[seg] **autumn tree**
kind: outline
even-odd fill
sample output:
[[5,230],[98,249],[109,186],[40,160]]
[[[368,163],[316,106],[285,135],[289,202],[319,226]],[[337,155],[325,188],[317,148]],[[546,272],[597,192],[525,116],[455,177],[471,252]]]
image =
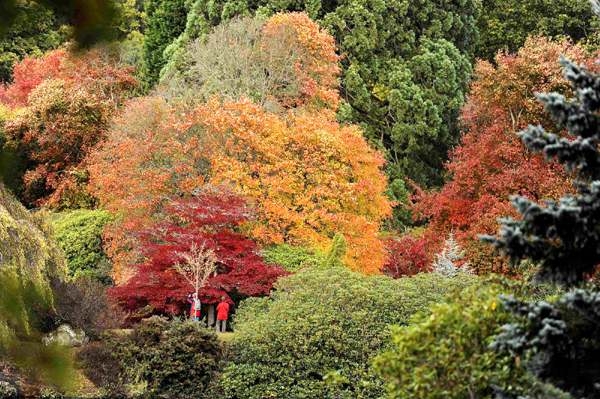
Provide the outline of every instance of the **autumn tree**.
[[569,95],[573,93],[569,84],[562,76],[562,68],[556,62],[561,54],[594,68],[594,64],[581,47],[568,41],[555,41],[545,38],[531,38],[517,54],[499,54],[495,60],[497,67],[486,61],[478,62],[475,72],[475,80],[463,110],[461,120],[464,130],[461,143],[452,153],[447,169],[451,179],[440,191],[428,193],[422,192],[415,197],[417,211],[428,220],[436,234],[444,236],[453,231],[458,242],[462,245],[473,268],[478,272],[505,271],[506,263],[476,238],[476,234],[493,234],[499,228],[498,217],[517,216],[510,203],[510,195],[515,193],[531,199],[557,199],[566,193],[573,192],[572,176],[566,173],[563,167],[555,163],[548,164],[542,155],[533,153],[523,146],[516,133],[530,125],[541,125],[550,132],[565,136],[566,132],[558,128],[535,98],[535,92],[554,91]]
[[[170,52],[175,55],[186,48],[190,42],[209,33],[213,27],[239,16],[268,15],[283,11],[294,12],[303,11],[335,38],[341,58],[341,97],[344,101],[337,115],[343,122],[360,124],[366,139],[386,154],[386,169],[390,178],[389,196],[400,203],[406,202],[407,192],[401,183],[408,177],[420,184],[440,187],[443,183],[443,164],[449,150],[458,140],[457,118],[467,90],[472,58],[478,36],[476,22],[481,10],[481,0],[413,0],[398,2],[343,0],[335,2],[320,0],[301,0],[292,2],[285,0],[251,0],[242,2],[234,0],[196,0],[190,3],[185,32],[173,43]],[[399,222],[410,222],[404,210],[399,208],[395,215]]]
[[215,262],[215,269],[197,268],[201,271],[200,278],[206,277],[205,286],[200,288],[198,297],[203,303],[212,304],[218,302],[220,297],[235,293],[251,296],[268,294],[275,280],[286,273],[282,267],[275,265],[266,265],[257,253],[259,246],[239,233],[239,228],[251,217],[251,212],[242,199],[235,195],[222,190],[204,191],[196,197],[183,200],[177,200],[165,205],[163,213],[165,220],[155,226],[134,232],[136,241],[140,243],[139,250],[140,262],[129,267],[129,278],[110,290],[110,294],[127,310],[138,310],[150,305],[155,313],[177,313],[185,309],[186,305],[183,300],[189,293],[189,283],[179,270],[198,260],[198,250],[202,248],[201,259],[210,256],[209,263]]
[[166,67],[161,78],[161,85],[166,88],[169,95],[194,101],[207,100],[213,95],[218,94],[238,99],[243,96],[250,98],[268,108],[277,111],[279,107],[324,106],[334,109],[338,107],[337,78],[339,70],[334,38],[309,18],[306,13],[277,13],[267,21],[259,17],[239,19],[218,26],[204,38],[199,38],[189,44],[185,50],[173,56]]
[[[207,184],[231,186],[256,209],[256,218],[247,226],[247,234],[262,244],[288,244],[327,251],[336,231],[348,239],[347,264],[366,273],[378,272],[383,262],[382,244],[377,238],[381,222],[390,215],[391,202],[384,196],[387,180],[381,171],[384,161],[382,155],[370,149],[357,126],[341,126],[330,107],[321,108],[329,97],[336,104],[338,95],[333,86],[336,71],[332,40],[303,14],[277,15],[264,26],[261,35],[274,35],[283,28],[291,30],[291,37],[308,49],[306,54],[322,55],[324,60],[306,58],[292,69],[310,84],[311,91],[300,88],[293,102],[295,106],[286,112],[270,112],[267,106],[243,96],[244,90],[232,96],[216,96],[191,108],[187,102],[169,101],[156,97],[133,101],[115,122],[111,135],[101,151],[96,152],[89,158],[94,192],[109,209],[124,214],[130,229],[156,219],[165,200],[174,197],[182,197]],[[109,232],[109,248],[118,264],[126,264],[119,258],[126,255],[123,230]],[[292,104],[284,93],[277,101]]]
[[16,66],[14,82],[0,93],[0,97],[5,104],[14,107],[24,107],[16,116],[5,123],[5,133],[9,140],[9,144],[28,155],[27,171],[23,177],[27,202],[63,207],[79,207],[89,205],[92,200],[86,195],[87,173],[84,161],[86,156],[106,135],[111,115],[131,90],[137,86],[131,68],[121,68],[109,52],[99,49],[80,54],[70,54],[66,47],[52,52],[41,58],[26,59]]
[[381,170],[384,160],[380,154],[369,147],[356,126],[341,126],[328,111],[313,113],[300,112],[283,115],[268,113],[260,106],[247,99],[237,101],[213,99],[207,103],[197,105],[192,112],[184,113],[177,109],[170,110],[165,101],[156,97],[134,102],[116,122],[110,138],[103,148],[92,155],[90,168],[95,195],[111,210],[125,214],[128,222],[155,219],[165,198],[188,195],[208,183],[231,186],[256,209],[256,219],[249,224],[247,234],[264,244],[285,243],[328,250],[334,234],[340,231],[348,240],[347,263],[355,269],[368,273],[378,272],[383,262],[382,244],[377,237],[381,223],[390,213],[390,202],[384,195],[387,180]]
[[5,106],[12,108],[25,107],[28,103],[30,93],[40,84],[44,81],[53,79],[58,77],[62,68],[63,62],[66,56],[66,49],[63,49],[55,51],[51,51],[39,57],[34,56],[25,58],[21,61],[14,64],[13,72],[13,83],[0,85],[0,99]]

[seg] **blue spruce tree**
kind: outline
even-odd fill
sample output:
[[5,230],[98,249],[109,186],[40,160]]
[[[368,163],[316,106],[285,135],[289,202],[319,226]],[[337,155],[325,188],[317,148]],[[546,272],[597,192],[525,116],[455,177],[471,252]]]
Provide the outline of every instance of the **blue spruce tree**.
[[[549,161],[556,160],[570,170],[576,170],[578,195],[562,198],[559,202],[547,201],[542,205],[518,196],[513,197],[513,204],[521,215],[521,220],[503,219],[500,237],[482,237],[509,257],[514,265],[526,258],[538,263],[537,281],[558,283],[568,289],[567,294],[555,302],[526,303],[511,297],[502,298],[509,310],[523,316],[520,323],[505,325],[491,348],[508,349],[516,356],[524,356],[531,373],[578,398],[600,398],[600,292],[587,281],[594,274],[600,262],[600,76],[562,58],[566,79],[571,82],[576,90],[576,99],[568,100],[558,94],[539,94],[539,99],[561,127],[566,127],[571,136],[567,139],[545,132],[541,126],[531,127],[519,134],[526,146],[534,151],[543,151]],[[593,2],[594,11],[600,16],[600,6]],[[511,397],[500,392],[498,397]]]

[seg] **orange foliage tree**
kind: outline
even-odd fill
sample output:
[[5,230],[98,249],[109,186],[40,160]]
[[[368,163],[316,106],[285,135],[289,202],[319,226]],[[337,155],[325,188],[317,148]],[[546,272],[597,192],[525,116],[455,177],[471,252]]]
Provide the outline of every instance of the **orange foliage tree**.
[[336,231],[344,234],[348,241],[347,263],[353,268],[368,273],[378,272],[383,263],[383,243],[377,238],[381,220],[390,216],[391,204],[385,195],[386,179],[381,170],[384,161],[382,155],[370,148],[356,127],[341,127],[329,111],[315,112],[298,111],[284,115],[268,113],[259,105],[247,99],[233,100],[215,98],[182,115],[180,109],[168,107],[162,99],[146,98],[132,104],[115,125],[115,129],[103,149],[92,154],[90,170],[95,193],[108,208],[126,215],[124,222],[131,224],[109,237],[113,254],[118,256],[124,230],[160,218],[161,207],[167,198],[192,195],[200,188],[207,185],[230,185],[256,209],[256,220],[246,226],[246,234],[264,244],[287,243],[327,250]]
[[294,12],[292,13],[279,13],[272,16],[263,28],[261,42],[262,56],[270,58],[275,63],[281,56],[281,51],[276,52],[269,49],[285,49],[289,52],[295,49],[293,62],[295,77],[300,83],[299,94],[296,99],[285,99],[293,105],[314,102],[333,108],[337,108],[339,97],[337,89],[340,69],[338,65],[339,57],[336,53],[335,39],[317,24],[310,19],[305,12]]
[[131,90],[137,87],[132,68],[120,68],[115,57],[103,49],[99,49],[73,54],[65,47],[46,54],[43,58],[27,58],[15,65],[14,82],[0,90],[0,99],[3,104],[19,111],[15,113],[16,117],[6,122],[4,131],[11,144],[28,156],[29,160],[24,178],[26,200],[40,204],[67,207],[89,206],[90,199],[86,193],[87,172],[83,163],[86,155],[106,136],[111,115]]
[[597,68],[593,62],[594,57],[589,57],[581,47],[565,40],[560,42],[545,38],[529,38],[523,48],[516,54],[499,53],[495,58],[496,66],[486,61],[481,61],[476,65],[474,82],[462,112],[461,120],[464,131],[460,145],[452,153],[446,168],[452,179],[438,192],[419,192],[413,199],[420,217],[429,220],[431,229],[443,237],[452,231],[464,248],[472,266],[479,272],[507,272],[505,260],[493,253],[490,246],[479,241],[477,234],[496,234],[500,226],[496,219],[500,217],[518,217],[510,202],[510,195],[516,194],[538,201],[544,199],[556,200],[565,194],[573,191],[571,176],[566,173],[563,167],[555,163],[548,164],[542,154],[534,154],[525,148],[516,133],[531,125],[542,125],[546,131],[565,135],[566,131],[558,132],[554,122],[535,97],[535,92],[560,92],[571,98],[575,93],[562,75],[562,68],[557,61],[561,54],[574,61],[585,64],[590,68]]

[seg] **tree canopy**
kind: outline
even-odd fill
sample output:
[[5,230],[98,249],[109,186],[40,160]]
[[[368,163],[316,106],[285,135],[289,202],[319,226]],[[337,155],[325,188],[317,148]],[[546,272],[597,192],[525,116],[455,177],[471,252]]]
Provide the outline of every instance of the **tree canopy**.
[[194,248],[201,248],[212,252],[216,260],[216,272],[210,275],[204,287],[199,291],[199,299],[204,303],[218,303],[221,297],[236,294],[252,296],[268,294],[278,276],[287,274],[282,267],[275,265],[266,265],[257,252],[259,246],[239,233],[239,226],[247,220],[251,215],[243,200],[233,194],[220,191],[204,193],[193,199],[177,201],[167,206],[164,212],[170,219],[149,228],[138,231],[140,246],[140,262],[127,269],[130,278],[110,290],[111,294],[126,310],[138,310],[150,305],[154,312],[171,313],[179,313],[188,306],[183,300],[194,288],[181,276],[175,265],[179,262],[184,262],[188,253]]
[[421,193],[414,198],[416,204],[415,209],[430,221],[430,228],[443,237],[454,230],[456,238],[465,248],[472,266],[480,272],[508,272],[505,262],[477,239],[478,234],[492,234],[499,228],[498,217],[518,216],[510,202],[510,195],[516,193],[528,198],[555,200],[574,190],[572,183],[573,175],[566,172],[562,166],[556,163],[547,163],[542,155],[533,153],[522,145],[517,133],[529,125],[540,125],[564,138],[567,134],[566,130],[557,129],[554,122],[535,99],[534,93],[549,90],[557,91],[568,95],[573,93],[569,84],[562,76],[562,68],[555,62],[561,54],[594,68],[593,58],[588,56],[582,47],[566,40],[554,41],[547,38],[530,38],[516,54],[498,54],[495,60],[496,66],[486,61],[480,61],[475,68],[475,78],[462,113],[461,120],[464,130],[461,143],[452,152],[447,168],[451,180],[438,192]]
[[483,4],[482,14],[476,23],[480,33],[480,38],[477,44],[475,54],[477,58],[492,61],[498,52],[506,50],[513,53],[517,52],[525,43],[529,36],[541,35],[554,38],[567,36],[575,42],[596,47],[600,44],[600,24],[591,9],[588,0],[485,0]]
[[[230,20],[236,16],[269,15],[282,11],[303,11],[335,37],[341,55],[340,94],[343,102],[338,113],[339,120],[360,125],[369,143],[385,152],[388,162],[387,169],[392,181],[402,182],[408,177],[422,184],[440,186],[443,182],[443,163],[449,149],[457,142],[458,134],[456,120],[467,89],[472,59],[478,37],[476,22],[481,10],[481,0],[455,0],[441,2],[437,0],[394,2],[347,0],[334,3],[323,1],[300,1],[296,2],[255,0],[241,2],[226,0],[195,0],[190,6],[185,31],[167,50],[173,59],[178,59],[196,38],[203,37],[215,26]],[[401,184],[393,184],[391,195],[403,200],[407,195]],[[406,219],[400,211],[397,216]]]
[[101,141],[105,138],[111,116],[118,106],[137,85],[131,67],[122,67],[108,50],[96,49],[80,53],[71,53],[67,47],[47,53],[44,57],[29,57],[15,65],[14,82],[0,91],[0,100],[9,107],[22,109],[6,122],[4,132],[8,139],[8,145],[27,155],[28,161],[23,179],[25,190],[25,200],[30,203],[74,208],[93,205],[93,200],[86,193],[87,173],[84,163],[86,155]]

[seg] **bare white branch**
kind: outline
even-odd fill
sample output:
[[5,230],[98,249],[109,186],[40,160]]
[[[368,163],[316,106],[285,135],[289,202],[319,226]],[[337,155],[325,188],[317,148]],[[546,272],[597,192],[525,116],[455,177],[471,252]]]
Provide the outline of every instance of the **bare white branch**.
[[204,242],[200,248],[195,244],[191,246],[189,252],[182,252],[178,254],[182,258],[183,262],[178,262],[173,265],[173,268],[185,278],[193,287],[197,297],[201,288],[205,286],[209,277],[216,273],[217,263],[217,259],[213,249],[206,249],[206,243]]

